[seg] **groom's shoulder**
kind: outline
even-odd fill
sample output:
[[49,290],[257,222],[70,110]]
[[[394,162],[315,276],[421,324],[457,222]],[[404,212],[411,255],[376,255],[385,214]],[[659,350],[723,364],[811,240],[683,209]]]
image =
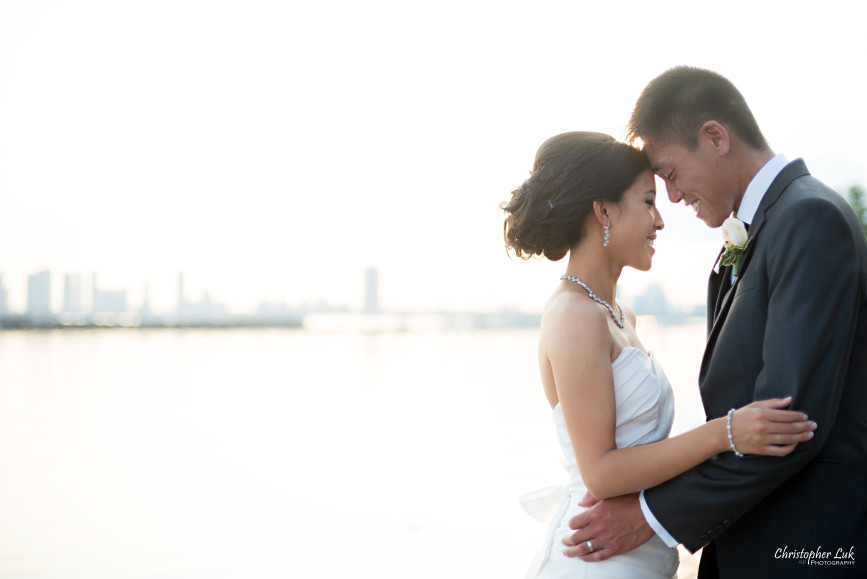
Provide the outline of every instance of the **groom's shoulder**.
[[782,221],[776,224],[785,226],[787,216],[789,219],[798,217],[805,218],[827,216],[832,218],[851,211],[851,209],[841,195],[818,179],[808,173],[793,180],[774,204],[774,212],[778,218],[783,217]]
[[783,170],[779,176],[785,184],[785,193],[780,199],[784,200],[794,201],[802,199],[814,197],[825,198],[831,195],[835,195],[839,196],[834,190],[822,181],[810,173],[803,161],[799,159],[791,163]]
[[833,244],[835,251],[856,250],[859,239],[863,245],[860,228],[853,210],[843,197],[814,178],[815,184],[805,183],[794,183],[785,193],[768,213],[765,230],[763,237],[768,240],[769,251],[773,252],[787,248],[803,247],[804,244],[827,249]]
[[852,212],[850,208],[838,193],[832,192],[828,194],[823,191],[812,191],[799,195],[788,195],[775,209],[773,219],[769,217],[768,222],[769,230],[783,230],[793,228],[801,228],[812,229],[821,224],[826,227],[833,225],[843,227],[847,226],[848,218],[847,213]]

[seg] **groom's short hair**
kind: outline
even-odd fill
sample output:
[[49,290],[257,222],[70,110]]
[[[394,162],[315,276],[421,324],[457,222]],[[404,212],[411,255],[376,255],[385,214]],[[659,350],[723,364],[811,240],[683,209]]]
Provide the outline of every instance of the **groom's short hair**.
[[728,79],[713,71],[694,67],[680,66],[668,70],[654,79],[647,85],[637,101],[627,127],[627,140],[632,144],[638,137],[647,142],[664,143],[677,142],[692,149],[697,145],[698,130],[707,121],[714,120],[722,124],[754,149],[767,149],[768,145],[753,115],[740,92]]

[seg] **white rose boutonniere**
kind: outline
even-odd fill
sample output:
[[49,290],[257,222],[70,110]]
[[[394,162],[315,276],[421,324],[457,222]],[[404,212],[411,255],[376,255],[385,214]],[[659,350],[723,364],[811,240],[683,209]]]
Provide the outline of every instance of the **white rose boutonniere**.
[[735,217],[729,217],[723,224],[721,229],[724,240],[725,250],[721,262],[723,266],[733,266],[733,273],[736,278],[739,274],[740,261],[749,244],[752,240],[748,236],[744,223]]

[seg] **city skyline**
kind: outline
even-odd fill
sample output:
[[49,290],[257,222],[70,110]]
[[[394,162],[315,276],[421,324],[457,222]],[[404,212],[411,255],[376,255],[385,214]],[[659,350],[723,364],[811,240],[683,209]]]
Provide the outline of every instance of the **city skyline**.
[[[214,300],[209,289],[205,289],[199,294],[191,296],[186,289],[186,272],[176,273],[175,302],[169,307],[153,308],[150,298],[150,280],[142,281],[141,300],[128,300],[128,289],[106,289],[100,284],[98,272],[91,272],[89,285],[83,284],[84,274],[63,274],[62,290],[54,286],[52,270],[41,270],[27,275],[26,285],[18,295],[22,297],[23,307],[10,307],[10,289],[7,277],[0,273],[0,315],[25,316],[36,318],[64,314],[112,314],[135,313],[146,315],[177,315],[183,317],[201,318],[218,317],[230,314],[261,314],[268,311],[273,315],[289,311],[351,311],[347,304],[331,304],[321,301],[294,300],[289,298],[279,301],[259,300],[254,310],[245,310],[229,307],[225,304]],[[358,284],[364,307],[355,310],[373,314],[380,312],[378,291],[378,269],[368,266]],[[13,289],[11,296],[17,295]]]
[[[51,303],[51,271],[45,270],[28,275],[27,287],[27,307],[21,311],[11,310],[8,306],[9,289],[0,273],[0,317],[23,316],[37,320],[55,316],[66,316],[66,321],[83,320],[102,314],[114,315],[137,314],[142,319],[161,317],[192,320],[216,320],[239,314],[254,315],[264,318],[327,312],[334,313],[386,314],[398,312],[380,307],[379,269],[367,266],[358,284],[362,304],[361,308],[353,308],[346,304],[329,304],[322,302],[294,302],[290,300],[273,301],[259,300],[255,311],[238,311],[212,299],[208,289],[196,297],[190,297],[186,291],[186,274],[178,271],[176,279],[176,302],[173,308],[158,310],[153,309],[150,300],[150,281],[143,281],[142,301],[134,303],[127,300],[127,291],[123,289],[104,290],[100,285],[97,272],[91,272],[90,301],[83,299],[83,274],[63,274],[62,307],[54,308]],[[632,305],[638,314],[674,318],[700,315],[704,305],[695,306],[670,303],[664,288],[657,284],[649,284],[643,293],[635,295]],[[432,308],[429,313],[446,312],[446,308]],[[527,313],[538,314],[540,310]]]
[[[176,304],[173,309],[160,312],[152,310],[150,300],[150,282],[144,281],[143,300],[136,306],[127,301],[126,290],[105,290],[99,285],[97,272],[91,273],[90,302],[82,299],[82,274],[63,274],[63,307],[55,312],[48,301],[51,290],[51,271],[45,270],[27,276],[27,309],[19,313],[8,311],[6,300],[7,290],[0,274],[0,329],[99,328],[218,328],[263,327],[303,328],[308,330],[373,332],[526,328],[538,328],[542,314],[521,312],[507,308],[492,312],[435,310],[401,311],[382,310],[379,303],[379,271],[373,267],[367,267],[359,284],[363,307],[353,309],[344,304],[305,303],[292,307],[285,301],[276,302],[260,301],[255,312],[232,311],[223,304],[212,300],[207,289],[199,299],[190,300],[185,290],[185,273],[179,272],[176,278]],[[682,313],[674,310],[668,311],[659,311],[675,322],[683,321]]]

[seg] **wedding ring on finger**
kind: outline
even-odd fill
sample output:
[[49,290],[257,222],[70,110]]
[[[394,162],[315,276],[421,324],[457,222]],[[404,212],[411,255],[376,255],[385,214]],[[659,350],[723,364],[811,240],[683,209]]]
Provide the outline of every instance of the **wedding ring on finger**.
[[589,553],[593,553],[594,551],[594,550],[591,539],[590,541],[589,539],[586,543],[589,550]]

